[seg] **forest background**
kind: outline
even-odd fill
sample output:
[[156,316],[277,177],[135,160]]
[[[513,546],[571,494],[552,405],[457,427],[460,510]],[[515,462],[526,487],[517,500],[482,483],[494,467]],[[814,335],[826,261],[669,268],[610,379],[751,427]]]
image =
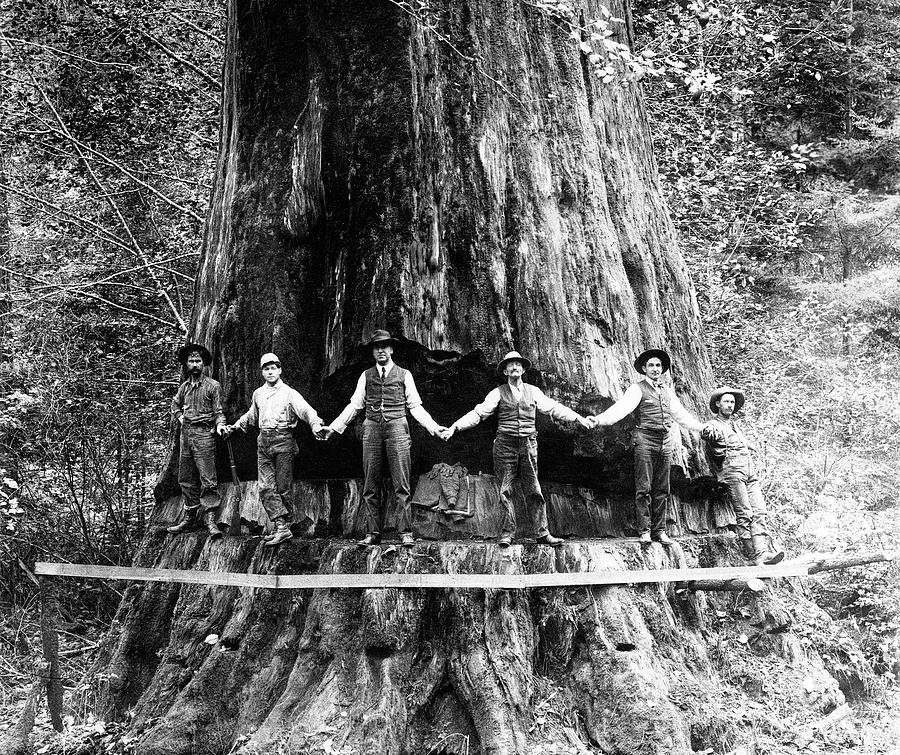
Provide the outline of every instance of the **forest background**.
[[[900,0],[660,2],[637,0],[632,7],[633,45],[602,59],[586,49],[586,64],[609,86],[623,86],[623,64],[642,80],[663,188],[694,280],[716,378],[748,390],[746,420],[758,445],[773,522],[790,552],[894,548],[900,525],[896,367],[900,344],[900,124],[898,115]],[[152,488],[171,430],[167,407],[180,376],[172,354],[184,339],[217,151],[225,4],[103,0],[2,0],[0,184],[0,711],[20,708],[40,652],[33,564],[37,559],[127,564],[141,538],[153,500]],[[896,565],[837,572],[810,582],[810,594],[844,627],[847,643],[830,658],[833,673],[862,652],[875,673],[858,693],[859,715],[884,728],[900,671],[900,590]],[[109,584],[86,584],[64,597],[66,677],[77,682],[121,597]],[[601,41],[619,18],[579,19],[562,0],[533,0],[560,25],[587,26]],[[427,12],[427,3],[386,0],[415,14]]]

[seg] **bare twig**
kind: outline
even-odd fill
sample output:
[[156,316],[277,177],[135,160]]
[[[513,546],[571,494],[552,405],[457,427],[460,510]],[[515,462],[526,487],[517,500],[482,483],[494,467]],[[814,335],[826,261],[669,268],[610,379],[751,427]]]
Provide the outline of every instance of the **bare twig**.
[[74,145],[93,155],[121,172],[130,179],[150,192],[174,208],[188,215],[199,222],[203,223],[203,218],[188,208],[181,205],[167,196],[163,193],[138,177],[127,168],[103,153],[73,137],[67,129],[64,131],[50,127],[50,131],[68,140]]
[[130,70],[134,70],[135,66],[124,63],[100,61],[78,55],[52,46],[13,37],[6,36],[5,40],[24,45],[31,46],[46,50],[61,55],[84,61],[97,66],[118,67]]
[[167,46],[156,37],[142,30],[140,34],[150,41],[162,50],[171,58],[183,65],[201,77],[216,90],[220,91],[222,88],[221,82]]
[[[159,279],[151,268],[147,256],[137,241],[114,199],[107,197],[107,202],[116,214],[132,245],[137,256],[148,267],[148,273],[153,281],[158,294],[164,299],[175,317],[178,325],[182,332],[187,333],[186,323],[169,295],[164,289]],[[53,114],[60,127],[67,135],[71,136],[65,123],[46,93],[29,69],[28,74],[34,86],[38,91]],[[94,182],[102,192],[106,192],[106,188],[97,175],[78,143],[74,144]],[[4,36],[0,30],[0,37]],[[154,318],[162,322],[161,318]],[[141,315],[147,316],[145,312]],[[80,295],[88,295],[84,293]]]
[[[11,274],[29,278],[48,286],[56,288],[63,291],[70,291],[77,295],[96,300],[113,308],[127,312],[141,317],[150,319],[170,327],[174,324],[155,315],[130,308],[111,301],[99,295],[78,289],[70,289],[62,284],[55,284],[49,281],[0,265],[0,270],[7,272]],[[23,308],[17,308],[8,312],[0,313],[0,317],[6,317],[15,314]]]
[[178,13],[171,13],[171,16],[181,21],[198,32],[215,42],[224,45],[225,41],[223,38],[219,37],[204,29]]

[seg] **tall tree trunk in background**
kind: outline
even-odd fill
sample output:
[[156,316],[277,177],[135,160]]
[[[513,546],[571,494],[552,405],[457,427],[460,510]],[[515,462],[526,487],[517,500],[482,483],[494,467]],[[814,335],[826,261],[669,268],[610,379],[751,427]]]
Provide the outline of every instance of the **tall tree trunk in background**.
[[[559,20],[520,1],[433,4],[433,31],[389,0],[353,3],[235,2],[230,7],[220,159],[196,292],[193,333],[211,346],[231,414],[243,409],[259,379],[258,356],[271,349],[281,356],[285,375],[328,419],[346,403],[359,370],[372,358],[358,348],[373,327],[387,327],[406,339],[396,361],[415,370],[426,405],[442,423],[450,423],[497,383],[488,366],[514,347],[535,361],[534,379],[556,397],[585,411],[607,405],[634,377],[632,355],[646,347],[663,345],[673,353],[675,382],[688,404],[703,405],[700,395],[711,380],[694,295],[659,191],[640,89],[600,84],[584,54]],[[542,460],[542,473],[562,481],[602,484],[619,469],[621,458],[547,428],[556,442]],[[449,449],[425,438],[413,439],[426,466],[438,459],[461,461],[474,469],[490,469],[487,429]],[[358,453],[339,443],[313,451],[330,475],[358,473]],[[588,3],[580,10],[579,24],[600,17],[600,4]],[[253,454],[247,444],[241,472],[253,475]],[[306,467],[303,476],[321,476],[321,469]]]
[[[285,377],[329,420],[344,403],[369,356],[358,348],[371,329],[386,326],[404,339],[396,360],[414,371],[426,406],[440,422],[449,423],[498,383],[491,365],[514,347],[535,361],[532,380],[577,410],[592,411],[609,404],[633,378],[632,356],[645,347],[664,346],[674,355],[676,386],[687,403],[698,407],[711,378],[693,293],[660,192],[639,88],[601,85],[565,23],[527,2],[487,0],[418,4],[369,1],[230,0],[221,147],[195,301],[192,334],[209,345],[231,416],[242,410],[259,381],[258,356],[271,349],[281,356]],[[345,590],[296,593],[164,585],[130,586],[93,680],[98,714],[117,718],[132,710],[131,729],[144,753],[223,753],[242,740],[245,753],[274,751],[531,753],[553,741],[603,748],[609,752],[690,753],[692,719],[671,699],[715,700],[695,605],[683,614],[658,590],[604,589],[523,591]],[[451,542],[359,551],[338,542],[293,542],[272,552],[245,538],[170,537],[151,532],[136,562],[182,568],[265,571],[576,571],[643,562],[651,567],[684,563],[683,551],[599,541],[551,548]],[[542,478],[599,489],[626,508],[631,495],[626,446],[601,435],[564,431],[549,423],[541,427]],[[439,461],[463,461],[470,471],[491,471],[489,425],[446,444],[416,436],[414,461],[421,472]],[[352,432],[333,444],[315,444],[302,430],[301,477],[340,478],[358,475],[359,445]],[[555,698],[568,718],[538,719],[536,706]],[[316,494],[342,528],[332,482]],[[254,476],[252,448],[247,440],[238,448],[241,475]],[[602,14],[599,3],[584,2],[575,20],[583,27]],[[582,510],[599,510],[601,500],[562,486]],[[162,499],[175,488],[170,472],[157,487]],[[221,639],[215,651],[202,641],[210,634]],[[731,731],[724,718],[709,730]],[[628,18],[619,2],[612,15]]]

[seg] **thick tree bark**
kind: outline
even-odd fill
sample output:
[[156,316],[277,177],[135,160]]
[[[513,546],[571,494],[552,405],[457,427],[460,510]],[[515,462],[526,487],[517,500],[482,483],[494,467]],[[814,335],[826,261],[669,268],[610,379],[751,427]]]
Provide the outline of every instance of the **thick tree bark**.
[[[243,410],[259,380],[258,356],[271,349],[281,356],[285,377],[329,420],[346,402],[357,376],[371,358],[359,346],[373,327],[388,327],[403,339],[395,359],[413,370],[427,409],[447,425],[498,383],[492,364],[514,347],[536,363],[529,379],[582,413],[606,407],[636,376],[630,362],[643,347],[663,346],[673,354],[675,385],[687,405],[700,408],[711,378],[693,293],[659,191],[639,87],[601,86],[566,24],[531,3],[509,0],[420,3],[355,1],[230,0],[220,155],[191,332],[210,346],[230,416]],[[711,670],[701,635],[703,595],[671,602],[665,589],[603,588],[522,592],[381,590],[297,592],[152,584],[130,586],[94,676],[92,690],[99,715],[131,719],[143,753],[296,752],[531,753],[558,741],[615,753],[690,753],[695,708],[678,700],[715,699]],[[534,544],[503,550],[474,540],[496,535],[489,489],[491,422],[446,443],[414,434],[414,466],[423,475],[440,461],[465,465],[469,507],[426,475],[419,487],[416,523],[422,542],[409,552],[389,545],[360,552],[341,539],[292,542],[271,552],[245,536],[208,543],[204,536],[151,533],[138,558],[139,565],[251,571],[576,571],[616,566],[661,567],[683,563],[681,549],[597,540],[571,543],[557,551]],[[554,530],[580,537],[620,537],[630,532],[631,469],[626,433],[574,432],[548,422],[541,424],[541,464]],[[295,521],[308,534],[341,538],[359,532],[359,442],[353,432],[330,444],[315,443],[303,427]],[[708,506],[709,492],[696,487],[671,511],[682,533],[723,532],[733,517],[727,506]],[[268,524],[249,484],[224,487],[223,522],[239,510],[249,533]],[[175,514],[177,490],[170,463],[159,481],[156,523]],[[256,477],[251,438],[236,439],[241,479]],[[577,25],[601,16],[598,2],[578,3]],[[705,743],[723,746],[733,726],[722,719]],[[679,460],[690,475],[699,463],[684,453]]]
[[[230,5],[220,158],[195,299],[193,334],[210,345],[231,416],[244,409],[259,380],[258,355],[272,349],[281,356],[286,381],[296,386],[328,420],[346,403],[359,370],[372,358],[358,347],[373,327],[388,327],[404,339],[396,361],[414,370],[425,404],[440,422],[450,423],[498,383],[489,365],[515,347],[536,363],[531,378],[553,396],[584,412],[602,409],[637,377],[630,362],[643,347],[664,346],[673,354],[675,384],[688,405],[699,407],[711,380],[694,297],[660,194],[639,86],[602,85],[561,21],[520,0],[430,4],[429,26],[388,0],[314,3],[233,1]],[[544,422],[540,473],[547,478],[620,490],[630,479],[623,433],[573,432]],[[490,471],[490,423],[444,445],[414,428],[414,460],[420,472],[439,460],[461,462],[474,471]],[[352,433],[325,447],[301,431],[302,476],[357,476],[360,446]],[[252,439],[238,438],[241,476],[255,476]],[[600,16],[600,4],[586,3],[579,9],[578,24]],[[169,474],[160,492],[175,490]]]

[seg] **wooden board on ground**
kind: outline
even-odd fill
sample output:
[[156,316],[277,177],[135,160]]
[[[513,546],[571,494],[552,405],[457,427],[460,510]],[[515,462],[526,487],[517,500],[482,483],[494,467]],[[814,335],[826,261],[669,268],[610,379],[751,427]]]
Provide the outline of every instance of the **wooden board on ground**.
[[335,588],[376,589],[380,588],[491,589],[514,589],[691,582],[698,580],[744,580],[807,575],[808,565],[798,563],[765,567],[726,567],[683,569],[656,569],[516,574],[463,574],[387,572],[383,573],[297,574],[284,575],[107,566],[45,562],[38,562],[34,570],[37,575],[81,578],[169,582],[277,589],[330,589]]

